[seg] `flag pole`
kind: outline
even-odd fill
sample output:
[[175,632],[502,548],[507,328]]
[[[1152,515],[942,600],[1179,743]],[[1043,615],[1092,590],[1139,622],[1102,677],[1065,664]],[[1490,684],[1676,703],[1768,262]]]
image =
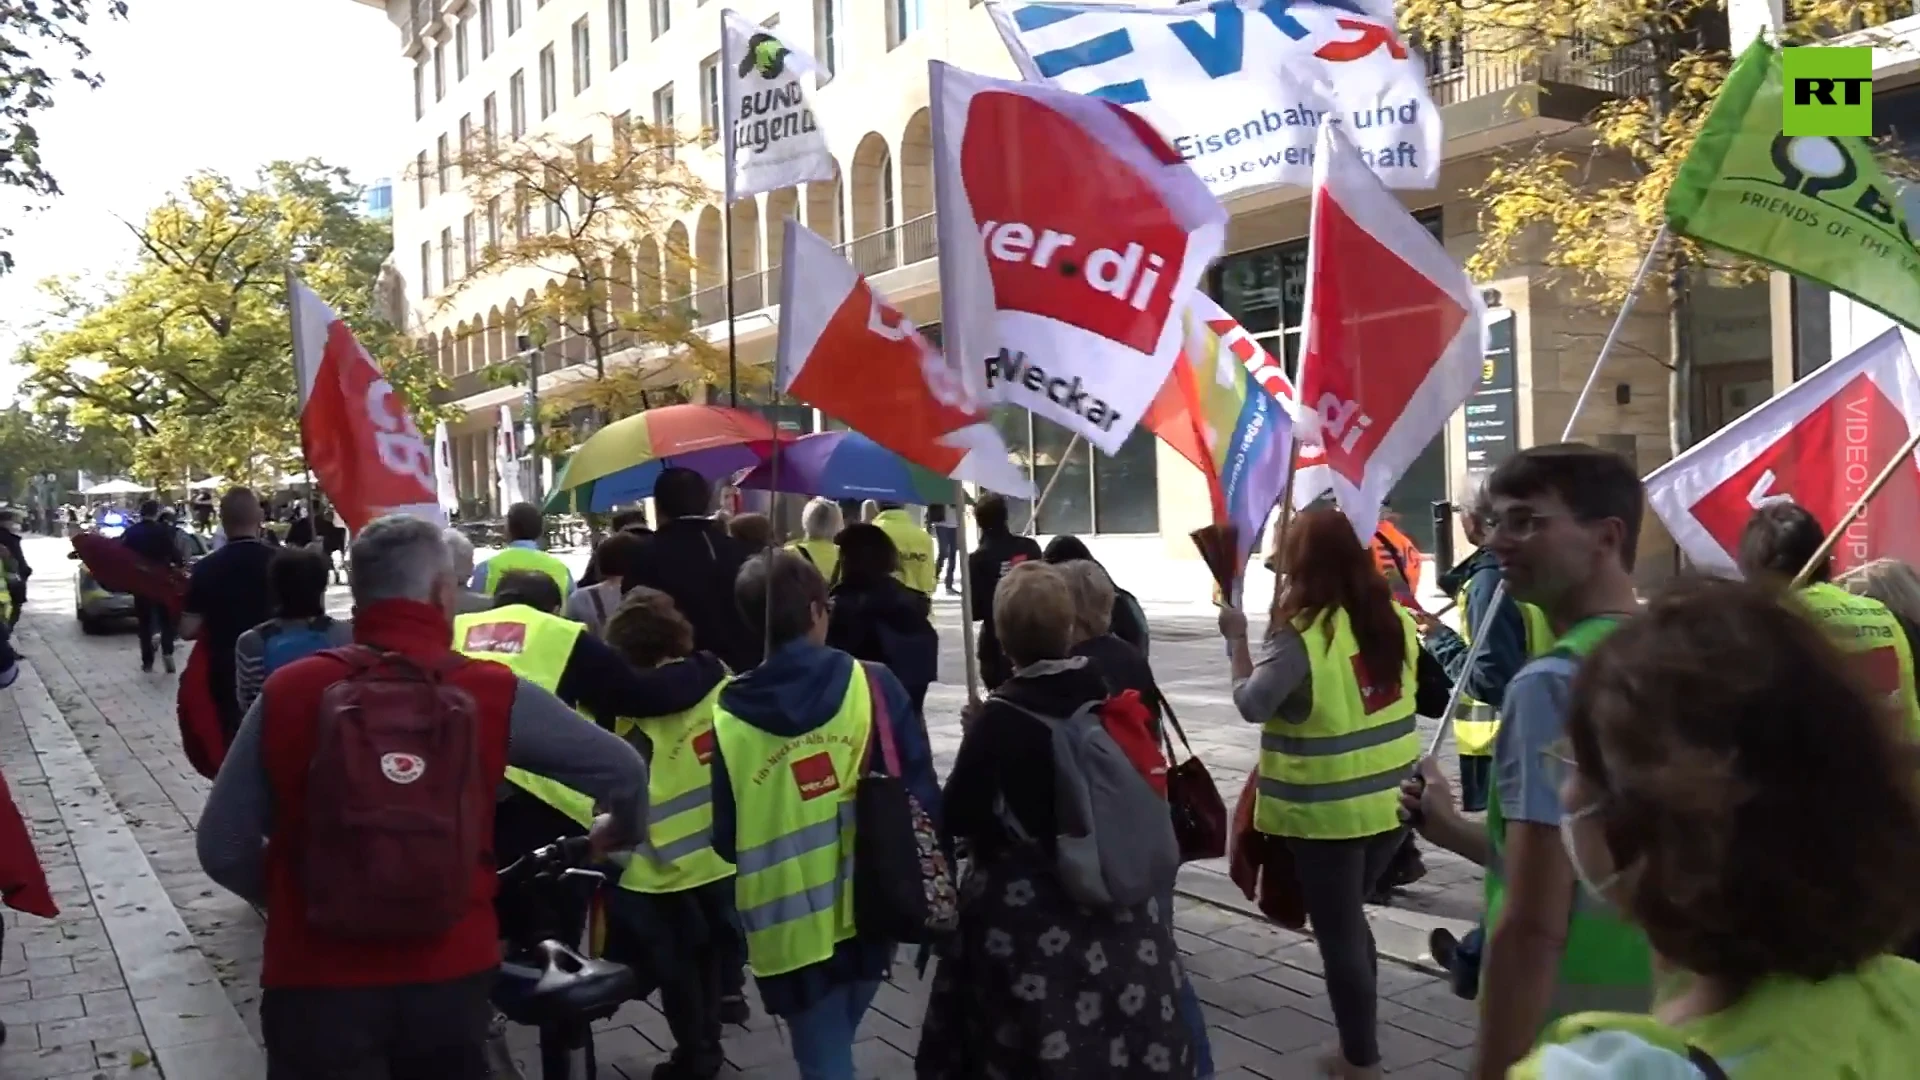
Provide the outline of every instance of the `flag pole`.
[[1025,536],[1034,536],[1038,512],[1044,505],[1063,473],[1066,462],[1078,448],[1083,439],[1082,435],[1076,431],[1072,436],[1056,465],[1055,471],[1037,499],[1030,506],[1029,520],[1024,531]]
[[1806,584],[1818,566],[1829,557],[1846,531],[1864,512],[1867,505],[1893,477],[1903,463],[1910,462],[1920,446],[1920,427],[1917,427],[1900,449],[1829,532],[1821,544],[1792,580],[1791,589],[1799,589]]
[[724,245],[725,300],[727,316],[727,338],[729,406],[738,408],[739,396],[737,362],[737,328],[734,277],[732,205],[730,196],[723,219]]
[[[1664,223],[1656,233],[1632,281],[1563,429],[1560,441],[1566,442],[1572,439],[1577,420],[1595,385],[1609,355],[1618,340],[1646,277],[1669,233]],[[1494,619],[1508,590],[1504,578],[1499,584],[1478,624],[1472,627],[1472,636],[1462,667],[1463,677],[1454,680],[1444,712],[1427,746],[1425,756],[1430,757],[1436,753],[1446,736],[1464,690],[1465,677],[1482,654]],[[1464,607],[1460,612],[1463,621],[1469,617]],[[1910,443],[1905,452],[1910,457],[1914,446]],[[1869,488],[1868,498],[1878,486]],[[1885,482],[1884,475],[1876,484]]]
[[[299,361],[299,317],[296,297],[297,279],[293,266],[290,262],[283,272],[289,318],[291,352],[297,403],[303,412],[307,395]],[[318,522],[316,498],[317,490],[305,433],[305,424],[301,423],[302,460],[306,478],[306,498],[311,526],[318,537]]]
[[967,502],[963,484],[957,478],[954,482],[954,507],[959,519],[956,530],[957,557],[961,580],[961,627],[968,702],[976,705],[979,701],[978,691],[979,679],[978,659],[976,655],[976,639],[972,615],[972,589],[967,525],[965,513]]

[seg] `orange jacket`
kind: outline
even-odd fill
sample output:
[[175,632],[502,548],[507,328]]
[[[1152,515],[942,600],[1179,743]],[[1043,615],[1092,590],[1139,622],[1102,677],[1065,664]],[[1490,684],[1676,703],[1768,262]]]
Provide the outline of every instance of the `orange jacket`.
[[1401,592],[1401,581],[1405,582],[1405,591],[1409,597],[1418,595],[1421,573],[1421,553],[1411,539],[1393,523],[1383,520],[1378,523],[1370,549],[1381,572],[1395,587],[1396,596]]

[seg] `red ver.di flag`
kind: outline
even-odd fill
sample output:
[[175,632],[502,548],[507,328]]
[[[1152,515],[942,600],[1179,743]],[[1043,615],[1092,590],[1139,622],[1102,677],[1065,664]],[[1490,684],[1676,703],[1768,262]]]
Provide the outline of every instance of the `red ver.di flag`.
[[[1734,575],[1740,535],[1756,507],[1788,498],[1814,515],[1827,530],[1835,526],[1910,437],[1914,418],[1920,418],[1920,379],[1906,334],[1895,328],[1811,374],[1646,477],[1644,483],[1649,503],[1685,554],[1702,570]],[[1899,468],[1849,527],[1832,552],[1835,573],[1882,557],[1920,564],[1920,463]]]
[[1107,454],[1117,452],[1165,381],[1183,342],[1181,311],[1207,266],[1221,251],[1227,213],[1177,154],[1145,121],[1113,103],[1041,85],[988,79],[933,61],[930,66],[944,335],[949,353],[961,363],[970,401],[1009,401],[1076,432]]
[[407,514],[442,523],[446,520],[437,502],[433,455],[410,415],[406,403],[336,313],[309,288],[289,274],[288,289],[296,377],[298,381],[302,440],[307,465],[349,529],[356,533],[375,518],[390,514]]
[[777,370],[780,391],[812,406],[921,467],[1015,497],[1032,498],[1032,488],[1023,471],[1013,464],[1006,444],[982,407],[968,405],[961,371],[826,241],[790,218],[785,223]]
[[1369,168],[1340,125],[1324,125],[1316,153],[1296,431],[1302,447],[1294,485],[1294,506],[1302,509],[1330,490],[1363,541],[1375,532],[1380,505],[1415,458],[1428,446],[1477,386],[1484,356],[1485,312],[1480,293],[1462,267]]

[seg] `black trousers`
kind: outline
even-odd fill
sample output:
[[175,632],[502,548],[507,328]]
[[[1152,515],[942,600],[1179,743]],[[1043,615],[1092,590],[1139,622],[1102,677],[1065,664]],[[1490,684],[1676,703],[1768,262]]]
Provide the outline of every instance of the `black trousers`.
[[657,985],[661,995],[661,1009],[675,1042],[672,1058],[695,1075],[716,1074],[724,1063],[720,998],[743,992],[745,945],[735,913],[735,881],[730,877],[680,892],[649,894],[614,888],[607,894],[607,958],[633,967],[643,989]]
[[143,598],[135,597],[135,609],[142,666],[151,666],[156,657],[156,638],[158,646],[158,652],[170,657],[174,654],[176,626],[170,610],[165,606]]
[[1380,1058],[1377,1030],[1377,955],[1375,943],[1364,909],[1364,901],[1393,860],[1408,832],[1403,828],[1371,836],[1347,840],[1310,840],[1287,838],[1303,900],[1322,959],[1327,992],[1343,1055],[1349,1064],[1362,1067],[1378,1065]]
[[261,997],[260,1013],[268,1064],[267,1080],[489,1080],[486,1050],[493,1009],[488,996],[497,974],[490,970],[478,975],[445,982],[369,988],[266,988]]

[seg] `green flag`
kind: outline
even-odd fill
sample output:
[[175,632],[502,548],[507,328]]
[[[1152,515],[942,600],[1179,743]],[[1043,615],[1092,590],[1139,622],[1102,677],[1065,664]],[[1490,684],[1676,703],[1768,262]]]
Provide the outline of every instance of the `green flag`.
[[1783,67],[1779,50],[1760,38],[1735,63],[1667,197],[1666,212],[1671,230],[1721,249],[1744,255],[1841,292],[1909,327],[1920,329],[1920,254],[1898,191],[1860,137],[1782,135]]

